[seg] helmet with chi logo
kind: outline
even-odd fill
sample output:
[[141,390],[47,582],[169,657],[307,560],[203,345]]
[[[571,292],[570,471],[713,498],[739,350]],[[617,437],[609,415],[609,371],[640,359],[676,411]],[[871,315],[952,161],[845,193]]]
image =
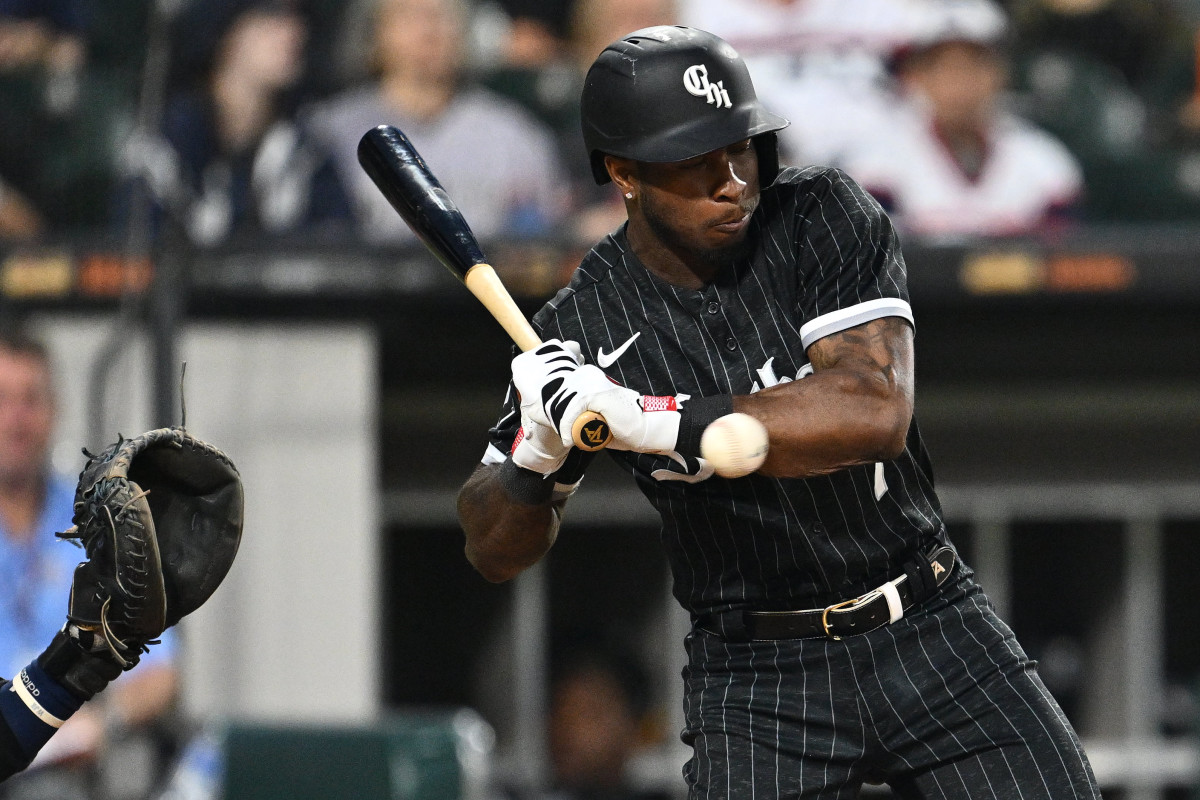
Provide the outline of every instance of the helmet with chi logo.
[[789,124],[787,120],[767,110],[758,100],[745,62],[731,46],[717,35],[685,26],[658,26],[635,31],[610,44],[598,56],[587,73],[581,99],[582,132],[596,183],[603,184],[610,180],[602,158],[607,154],[648,162],[669,162],[689,159],[748,138],[754,138],[758,156],[761,188],[771,185],[778,171],[776,132]]

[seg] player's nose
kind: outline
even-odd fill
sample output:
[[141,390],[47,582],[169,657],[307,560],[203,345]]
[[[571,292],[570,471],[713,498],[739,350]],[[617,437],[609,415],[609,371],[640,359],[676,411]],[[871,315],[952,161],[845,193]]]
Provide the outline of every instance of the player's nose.
[[714,177],[713,194],[714,199],[722,201],[740,202],[747,192],[749,188],[748,176],[742,174],[745,170],[741,162],[730,157],[729,153],[722,151],[717,151],[714,155],[713,173]]

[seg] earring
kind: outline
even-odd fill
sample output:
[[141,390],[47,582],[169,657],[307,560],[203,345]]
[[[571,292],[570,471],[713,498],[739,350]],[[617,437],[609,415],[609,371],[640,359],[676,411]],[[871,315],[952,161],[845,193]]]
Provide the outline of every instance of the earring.
[[628,199],[633,199],[634,196],[632,192],[627,192],[624,196]]

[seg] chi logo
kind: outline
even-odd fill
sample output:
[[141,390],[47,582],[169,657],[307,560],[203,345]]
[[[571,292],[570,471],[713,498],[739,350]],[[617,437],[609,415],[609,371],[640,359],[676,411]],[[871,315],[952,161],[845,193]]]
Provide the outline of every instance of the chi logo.
[[723,86],[723,80],[715,83],[709,83],[707,68],[704,64],[698,64],[690,67],[685,71],[683,78],[684,86],[690,94],[700,97],[706,97],[709,104],[714,104],[718,108],[733,108],[728,92]]
[[775,357],[771,357],[756,372],[759,378],[753,382],[750,393],[756,393],[762,389],[804,378],[813,373],[812,363],[807,363],[802,367],[794,378],[785,375],[781,376],[776,374],[773,363]]

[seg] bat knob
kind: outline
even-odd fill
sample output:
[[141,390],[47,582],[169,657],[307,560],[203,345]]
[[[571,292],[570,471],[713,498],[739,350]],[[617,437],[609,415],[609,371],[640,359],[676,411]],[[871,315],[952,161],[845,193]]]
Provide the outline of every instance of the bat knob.
[[585,451],[597,451],[607,446],[612,436],[611,430],[603,417],[598,413],[588,411],[579,416],[572,425],[572,438],[576,447]]

